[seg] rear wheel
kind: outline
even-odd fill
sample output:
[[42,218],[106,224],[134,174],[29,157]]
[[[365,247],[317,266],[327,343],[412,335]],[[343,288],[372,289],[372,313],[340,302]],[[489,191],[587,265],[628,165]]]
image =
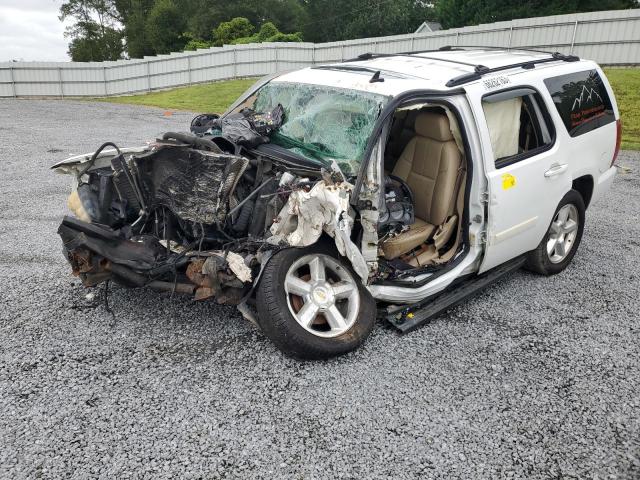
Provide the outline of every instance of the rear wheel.
[[257,291],[258,321],[265,335],[285,353],[299,358],[312,359],[321,359],[343,354],[356,348],[363,343],[373,328],[376,310],[374,300],[345,260],[339,257],[335,251],[322,245],[304,249],[292,248],[277,252],[264,269]]
[[576,252],[581,240],[584,226],[585,212],[584,202],[581,195],[576,190],[571,190],[564,197],[557,208],[552,221],[544,238],[536,249],[528,253],[526,267],[530,270],[545,275],[552,275],[560,272],[568,266]]

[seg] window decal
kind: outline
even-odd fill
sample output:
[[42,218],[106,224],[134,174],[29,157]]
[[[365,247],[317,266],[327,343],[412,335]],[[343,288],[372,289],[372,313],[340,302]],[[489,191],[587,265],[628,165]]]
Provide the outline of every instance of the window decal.
[[573,138],[615,121],[615,117],[611,101],[602,79],[596,70],[591,70],[551,78],[544,80],[562,120],[569,133]]

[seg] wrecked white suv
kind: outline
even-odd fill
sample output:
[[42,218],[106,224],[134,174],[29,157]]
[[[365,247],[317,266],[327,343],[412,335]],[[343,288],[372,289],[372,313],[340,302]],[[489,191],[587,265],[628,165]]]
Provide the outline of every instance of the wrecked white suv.
[[583,232],[585,211],[612,183],[621,136],[619,115],[611,89],[599,65],[570,56],[542,52],[448,47],[436,51],[364,55],[341,64],[317,66],[274,76],[257,83],[224,114],[195,117],[190,133],[166,133],[154,143],[140,148],[120,148],[109,142],[92,154],[75,157],[52,166],[55,171],[76,176],[77,184],[67,203],[74,216],[66,216],[58,230],[73,271],[89,288],[110,280],[129,287],[146,287],[234,305],[285,353],[304,358],[324,358],[345,353],[361,345],[380,316],[402,331],[410,330],[520,265],[547,276],[564,270],[576,252]]

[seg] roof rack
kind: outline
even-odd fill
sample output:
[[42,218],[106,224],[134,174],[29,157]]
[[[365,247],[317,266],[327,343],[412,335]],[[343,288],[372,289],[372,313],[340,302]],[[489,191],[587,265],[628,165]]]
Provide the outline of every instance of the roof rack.
[[514,51],[531,52],[545,54],[551,54],[555,52],[545,50],[533,49],[518,47],[502,47],[498,46],[478,45],[448,45],[441,47],[436,51],[456,51],[479,50],[487,50],[508,51]]
[[565,55],[557,52],[553,52],[551,57],[505,65],[497,67],[491,68],[481,65],[477,65],[472,72],[455,77],[449,80],[446,84],[447,87],[456,87],[479,79],[484,75],[488,74],[516,68],[531,69],[535,68],[536,65],[558,61],[573,62],[580,61],[579,57],[572,55]]
[[311,67],[312,69],[327,70],[339,70],[359,72],[375,73],[380,70],[375,68],[367,67],[354,66],[336,65],[317,65]]
[[[446,83],[446,87],[456,87],[479,79],[484,75],[515,68],[532,69],[538,64],[548,63],[557,61],[574,62],[581,59],[574,55],[567,55],[556,52],[550,52],[539,50],[516,48],[511,48],[479,46],[452,46],[448,45],[435,50],[428,50],[404,52],[394,54],[382,53],[364,53],[353,59],[347,60],[345,62],[352,62],[368,60],[376,58],[398,57],[411,57],[420,55],[420,58],[467,66],[473,68],[473,72],[466,73],[453,78]],[[550,57],[526,61],[492,68],[479,64],[474,64],[446,58],[434,57],[428,57],[420,54],[448,51],[464,50],[471,48],[485,49],[526,51],[550,55]]]
[[[394,53],[372,53],[370,52],[362,54],[353,59],[345,60],[344,63],[368,60],[375,58],[399,57],[412,57],[419,54],[437,52],[441,50],[425,50],[423,51],[418,51]],[[475,67],[478,65],[472,63],[449,59],[436,57],[427,57],[421,55],[420,58],[425,59],[440,61],[457,64],[470,67]]]
[[387,75],[391,77],[400,78],[420,78],[413,75],[397,72],[393,72],[378,68],[336,64],[334,65],[318,65],[310,67],[311,69],[324,70],[330,70],[347,71],[352,72],[377,74],[379,79],[374,81],[384,81],[379,76],[381,74]]

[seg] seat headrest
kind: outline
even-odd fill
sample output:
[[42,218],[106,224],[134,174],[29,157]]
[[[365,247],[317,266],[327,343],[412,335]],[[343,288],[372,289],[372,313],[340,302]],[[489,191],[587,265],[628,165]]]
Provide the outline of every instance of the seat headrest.
[[414,129],[417,135],[429,138],[443,142],[445,142],[453,139],[448,118],[445,114],[429,112],[421,112],[416,118],[414,126]]

